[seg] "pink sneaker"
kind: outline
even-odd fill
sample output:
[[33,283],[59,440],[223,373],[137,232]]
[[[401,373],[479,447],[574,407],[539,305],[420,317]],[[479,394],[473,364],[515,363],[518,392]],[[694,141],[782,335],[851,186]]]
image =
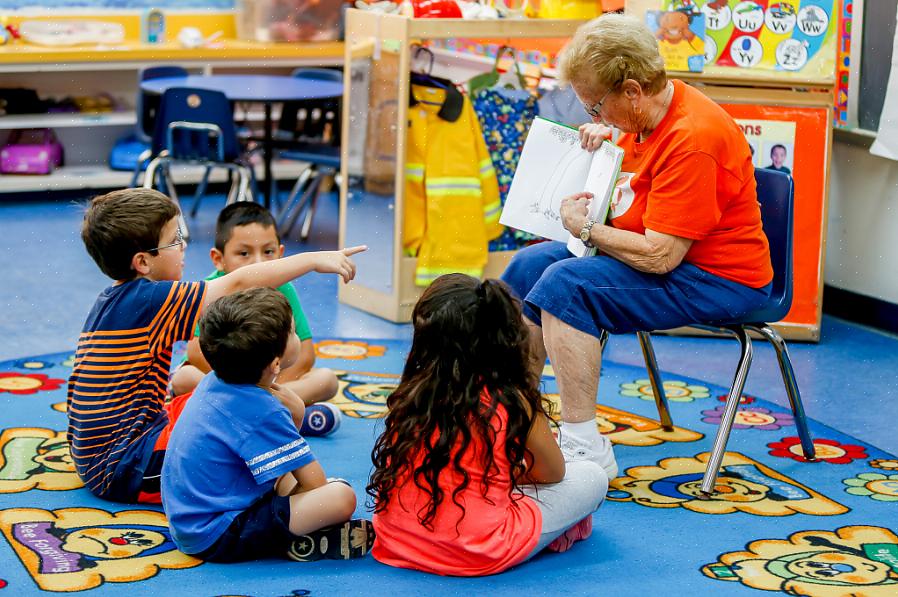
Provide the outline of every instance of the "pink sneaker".
[[548,545],[546,549],[553,552],[564,552],[571,548],[575,542],[586,539],[591,535],[593,526],[591,514],[567,530]]

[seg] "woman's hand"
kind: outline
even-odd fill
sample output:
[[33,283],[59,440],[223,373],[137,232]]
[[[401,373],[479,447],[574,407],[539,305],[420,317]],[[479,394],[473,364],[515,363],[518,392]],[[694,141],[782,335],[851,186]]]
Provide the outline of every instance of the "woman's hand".
[[612,137],[612,129],[604,124],[587,123],[579,126],[579,132],[581,147],[591,152],[599,148],[603,141]]
[[580,231],[586,223],[587,219],[590,200],[593,198],[593,194],[588,192],[581,192],[563,199],[559,210],[561,218],[562,224],[573,236],[579,237]]

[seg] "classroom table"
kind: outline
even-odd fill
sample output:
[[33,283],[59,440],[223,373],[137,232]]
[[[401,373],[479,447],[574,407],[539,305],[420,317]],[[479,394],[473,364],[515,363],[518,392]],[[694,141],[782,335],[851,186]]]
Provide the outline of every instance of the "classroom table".
[[263,136],[264,178],[262,186],[265,206],[270,208],[273,183],[271,165],[273,154],[273,143],[272,104],[290,101],[334,98],[342,96],[344,86],[339,82],[296,78],[288,76],[239,74],[214,75],[191,75],[184,77],[172,77],[153,79],[141,82],[140,86],[143,91],[162,95],[168,88],[185,87],[219,91],[233,101],[257,102],[264,105],[264,131]]

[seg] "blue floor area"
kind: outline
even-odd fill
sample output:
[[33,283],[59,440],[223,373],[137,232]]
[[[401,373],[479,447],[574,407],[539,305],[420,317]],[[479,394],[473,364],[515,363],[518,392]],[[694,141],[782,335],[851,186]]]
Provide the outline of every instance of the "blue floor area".
[[[0,247],[5,258],[0,261],[0,360],[72,349],[84,319],[98,292],[109,283],[86,254],[79,236],[82,206],[72,201],[17,202],[6,196],[0,204]],[[789,348],[809,417],[897,454],[898,448],[898,337],[825,316],[820,343],[791,343]],[[335,301],[337,277],[312,273],[295,282],[314,335],[371,338],[410,338],[410,326],[391,323]],[[738,356],[737,342],[727,339],[671,337],[658,336],[654,342],[660,367],[675,374],[697,377],[722,386],[729,386]],[[195,220],[190,221],[191,237],[186,256],[185,278],[200,278],[211,270],[209,255],[217,212],[224,205],[222,196],[206,198]],[[786,399],[773,351],[766,343],[756,341],[754,363],[745,389],[785,406]],[[334,249],[337,245],[337,197],[333,194],[322,197],[308,243],[286,239],[287,253],[307,250]],[[641,365],[641,352],[634,336],[612,337],[605,357],[622,364]],[[299,224],[291,236],[298,238]]]

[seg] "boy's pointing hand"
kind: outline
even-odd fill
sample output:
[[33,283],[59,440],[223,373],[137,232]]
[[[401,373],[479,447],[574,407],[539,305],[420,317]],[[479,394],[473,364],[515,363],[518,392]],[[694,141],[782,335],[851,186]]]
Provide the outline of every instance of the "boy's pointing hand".
[[356,276],[356,266],[350,256],[361,252],[367,250],[367,246],[361,246],[350,247],[335,251],[325,251],[320,253],[314,270],[320,273],[334,273],[340,275],[345,283],[349,282]]

